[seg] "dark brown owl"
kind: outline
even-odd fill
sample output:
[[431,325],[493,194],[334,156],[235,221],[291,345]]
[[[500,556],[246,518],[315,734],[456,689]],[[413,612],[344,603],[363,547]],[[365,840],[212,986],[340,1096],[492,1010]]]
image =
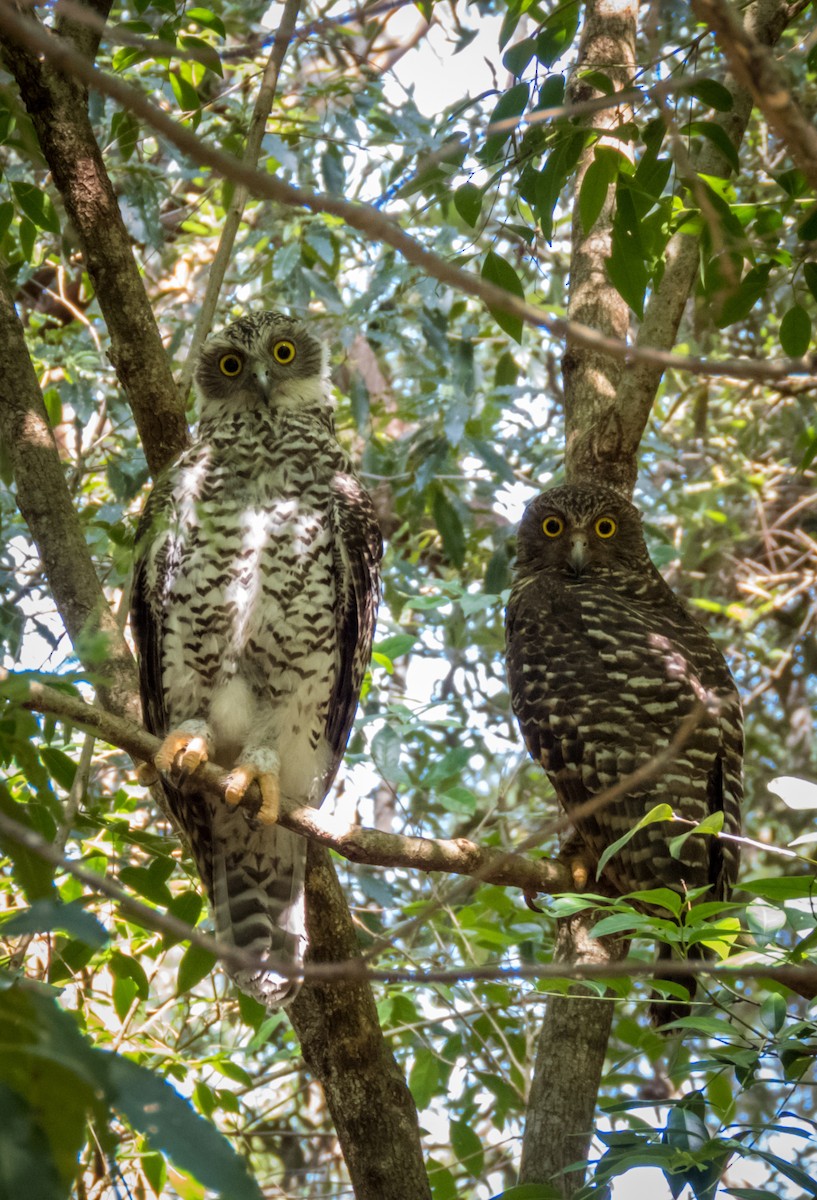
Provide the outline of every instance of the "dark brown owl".
[[[657,804],[667,803],[679,820],[652,823],[637,832],[606,864],[603,877],[620,894],[667,886],[682,895],[704,886],[704,899],[727,899],[739,867],[737,843],[703,834],[687,838],[677,859],[670,854],[669,842],[711,814],[722,811],[724,832],[739,835],[742,788],[742,713],[736,686],[717,646],[669,588],[649,558],[637,509],[612,489],[569,484],[540,494],[527,508],[519,529],[517,567],[506,620],[507,662],[513,708],[531,757],[543,766],[567,814],[651,760],[669,745],[685,716],[701,701],[705,707],[699,722],[675,758],[657,777],[576,822],[577,837],[591,864]],[[653,1016],[661,1023],[680,1016],[684,1005],[655,1005]]]

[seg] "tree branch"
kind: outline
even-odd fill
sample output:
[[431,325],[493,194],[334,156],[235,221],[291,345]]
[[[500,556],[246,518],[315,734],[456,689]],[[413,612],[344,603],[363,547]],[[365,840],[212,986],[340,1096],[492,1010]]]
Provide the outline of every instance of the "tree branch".
[[764,380],[802,376],[816,380],[811,364],[799,359],[764,361],[743,359],[712,361],[692,356],[680,356],[645,346],[635,347],[586,327],[557,318],[437,256],[404,231],[395,221],[373,207],[330,196],[310,193],[243,165],[241,161],[212,147],[164,113],[137,90],[101,72],[40,27],[17,15],[9,5],[9,0],[0,0],[0,32],[48,58],[60,70],[74,75],[140,117],[187,156],[238,183],[245,184],[253,195],[295,207],[333,214],[368,237],[392,246],[412,265],[441,282],[518,317],[531,326],[547,329],[553,336],[564,340],[568,334],[577,343],[624,360],[626,364],[642,361],[702,375]]
[[[700,236],[677,231],[670,239],[665,250],[663,276],[650,296],[636,337],[635,348],[640,351],[648,347],[667,352],[675,345],[680,324],[699,269],[700,251]],[[614,404],[621,419],[621,454],[634,463],[664,371],[669,364],[639,356],[620,379]],[[734,99],[730,112],[717,114],[717,121],[736,148],[740,146],[747,128],[752,107],[750,94],[734,79],[728,77],[723,81]],[[746,18],[757,38],[769,46],[775,45],[786,23],[786,3],[762,1],[751,5]],[[728,174],[730,168],[718,150],[708,139],[690,164],[696,174]]]
[[788,82],[759,38],[757,31],[743,25],[733,5],[723,0],[692,0],[692,7],[697,17],[712,29],[737,81],[753,98],[771,127],[786,145],[795,163],[803,173],[813,190],[817,193],[817,128],[804,114]]
[[[565,469],[568,482],[597,482],[600,478],[630,495],[635,481],[635,461],[621,456],[618,414],[612,406],[624,366],[621,360],[579,344],[569,333],[562,363],[565,403]],[[607,148],[614,139],[601,137],[586,148],[579,163],[574,186],[568,313],[569,321],[591,327],[622,342],[627,342],[630,323],[630,307],[610,281],[606,265],[613,247],[613,221],[616,209],[616,184],[609,184],[603,204],[591,228],[585,230],[579,200],[587,171],[595,161],[597,145]],[[583,71],[602,71],[618,89],[630,86],[635,68],[635,46],[638,10],[637,0],[611,5],[605,0],[589,0],[584,7],[584,22],[576,67],[568,85],[568,98],[574,102],[589,98],[594,89],[583,80]],[[630,107],[592,112],[580,124],[601,134],[607,130],[613,131],[633,117]],[[633,156],[626,143],[614,141],[616,151]]]
[[135,666],[130,650],[112,614],[97,575],[70,494],[37,379],[5,276],[0,270],[0,358],[4,366],[0,374],[0,438],[9,454],[16,485],[16,501],[34,540],[56,602],[76,652],[96,684],[104,703],[117,713],[139,719]]
[[63,72],[15,39],[3,41],[2,56],[7,68],[16,77],[21,97],[35,129],[43,153],[78,238],[111,339],[110,357],[133,412],[149,466],[154,475],[187,444],[188,434],[184,410],[131,247],[130,239],[87,112],[87,93],[79,81],[88,82],[87,73],[95,74],[92,63],[70,43],[75,39],[85,52],[95,50],[100,36],[71,16],[59,22],[66,35],[47,34],[33,21],[13,14],[16,21],[41,35],[83,66],[83,72]]
[[[567,867],[558,861],[533,861],[520,854],[489,847],[482,847],[466,839],[431,839],[393,834],[336,821],[317,809],[289,804],[284,797],[279,824],[336,851],[349,861],[361,864],[468,875],[499,886],[516,886],[527,892],[555,893],[572,889],[572,878]],[[125,751],[136,761],[152,761],[162,742],[134,722],[88,704],[77,697],[23,677],[0,671],[0,687],[11,703],[64,720]],[[203,763],[196,772],[196,784],[223,798],[228,774],[212,763]],[[262,800],[256,783],[252,785],[242,803],[250,816],[259,809]]]
[[[323,961],[307,961],[302,974],[307,982],[358,982],[364,978],[373,983],[426,985],[517,980],[611,979],[627,976],[646,979],[655,976],[658,962],[629,957],[613,962],[558,962],[529,964],[468,966],[422,971],[372,969],[358,952],[350,959],[327,956]],[[34,831],[0,812],[0,833],[83,883],[93,893],[109,897],[139,925],[178,940],[188,940],[229,965],[259,970],[266,966],[265,960],[217,939],[171,914],[148,906],[114,882],[68,858]],[[817,995],[817,964],[776,965],[766,962],[752,962],[760,953],[740,955],[741,961],[714,963],[707,960],[672,959],[660,961],[660,977],[682,980],[702,976],[731,980],[763,979],[778,983],[808,998]],[[290,965],[272,963],[282,974],[301,974]]]

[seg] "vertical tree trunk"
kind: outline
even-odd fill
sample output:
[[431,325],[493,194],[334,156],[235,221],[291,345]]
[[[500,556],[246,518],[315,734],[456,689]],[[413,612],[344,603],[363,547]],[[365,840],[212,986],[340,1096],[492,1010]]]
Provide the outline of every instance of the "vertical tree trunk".
[[[563,363],[566,437],[566,471],[568,482],[603,481],[631,495],[635,481],[635,458],[623,459],[621,452],[621,432],[615,400],[619,381],[625,367],[621,360],[578,346],[568,337]],[[629,307],[609,281],[606,266],[612,243],[612,225],[615,208],[615,183],[608,185],[607,197],[591,228],[585,230],[578,202],[586,172],[593,162],[597,145],[630,155],[628,143],[616,137],[594,139],[584,152],[577,174],[573,211],[568,318],[623,341],[628,336],[630,321]],[[602,94],[582,77],[586,71],[600,72],[609,78],[617,90],[630,86],[634,77],[638,0],[588,0],[577,65],[566,95],[572,104]],[[614,129],[631,119],[630,107],[604,108],[587,119],[584,127],[599,131]]]
[[[595,1107],[614,1011],[613,999],[604,999],[583,985],[574,985],[567,994],[549,999],[539,1037],[522,1152],[520,1182],[545,1182],[554,1184],[567,1200],[583,1185],[594,1124]],[[582,913],[560,921],[554,958],[566,964],[580,963],[605,964],[625,956],[628,942],[612,938],[596,939],[592,937],[593,914]],[[573,1171],[567,1169],[575,1163],[583,1164]]]
[[[289,1010],[309,1070],[322,1084],[352,1182],[356,1200],[430,1200],[431,1192],[423,1161],[416,1108],[408,1086],[384,1038],[370,984],[339,981],[305,985]],[[328,851],[310,842],[307,869],[307,919],[310,944],[309,959],[314,962],[337,962],[359,957],[360,952],[347,905]]]
[[[574,986],[565,997],[554,997],[548,1002],[540,1034],[524,1135],[520,1182],[554,1182],[567,1200],[583,1185],[586,1167],[565,1173],[570,1164],[586,1162],[592,1136],[596,1103],[613,1015],[613,1000],[600,1000],[584,987]],[[569,482],[604,481],[631,495],[636,475],[635,454],[624,458],[615,396],[625,364],[597,352],[578,347],[569,338],[563,362],[566,433],[566,474]],[[616,187],[610,185],[603,205],[591,227],[585,230],[578,206],[581,186],[599,143],[596,139],[586,149],[578,171],[574,199],[568,318],[623,340],[629,332],[629,307],[607,279],[606,263],[611,249]],[[581,76],[591,70],[605,74],[619,90],[632,84],[639,0],[587,0],[577,68],[569,86],[568,99],[573,102],[589,98],[596,91]],[[604,964],[622,957],[627,947],[618,941],[592,938],[593,913],[584,913],[559,923],[554,959],[561,962]],[[601,131],[625,122],[630,110],[615,107],[592,115],[586,126]],[[623,152],[627,143],[609,138],[608,144]]]

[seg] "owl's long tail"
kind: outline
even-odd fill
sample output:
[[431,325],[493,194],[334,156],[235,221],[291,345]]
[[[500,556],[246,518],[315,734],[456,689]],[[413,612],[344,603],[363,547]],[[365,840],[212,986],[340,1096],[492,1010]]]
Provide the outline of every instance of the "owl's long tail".
[[[302,967],[307,943],[304,886],[307,842],[287,829],[248,821],[243,812],[220,804],[212,813],[212,872],[210,876],[210,894],[217,938],[269,961],[266,969],[240,968],[229,972],[238,988],[271,1009],[292,1002],[302,983],[289,973]],[[274,970],[276,966],[285,968],[286,974]]]
[[[654,991],[649,1008],[651,1023],[658,1029],[674,1021],[690,1015],[691,1011],[691,1003],[679,998],[662,999]],[[659,942],[655,978],[656,982],[679,986],[686,989],[689,995],[689,1001],[693,1000],[697,991],[697,981],[695,975],[683,976],[662,976],[660,969],[660,962],[675,958],[669,945]],[[690,960],[700,960],[708,956],[703,947],[697,945],[689,947],[686,957]],[[676,1031],[668,1030],[670,1034]]]

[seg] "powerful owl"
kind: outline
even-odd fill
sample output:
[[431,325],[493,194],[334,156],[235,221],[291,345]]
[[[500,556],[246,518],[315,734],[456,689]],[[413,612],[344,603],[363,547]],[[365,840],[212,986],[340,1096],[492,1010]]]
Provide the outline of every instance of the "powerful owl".
[[[238,320],[205,342],[195,373],[201,414],[196,439],[156,482],[138,527],[131,620],[139,657],[142,702],[147,729],[165,739],[156,761],[172,814],[187,837],[213,908],[217,937],[269,960],[269,969],[234,971],[236,985],[271,1008],[292,1000],[299,984],[275,965],[298,971],[306,949],[304,881],[306,842],[276,824],[280,795],[300,804],[319,805],[327,793],[344,753],[369,659],[379,597],[380,532],[370,500],[335,437],[324,346],[303,323],[276,312],[260,312]],[[230,771],[225,803],[196,784],[196,768],[207,759]],[[264,803],[255,819],[238,805],[252,781],[258,782]]]
[[[544,768],[567,814],[644,766],[670,745],[687,715],[700,708],[699,720],[674,757],[657,775],[594,812],[577,816],[569,854],[589,862],[592,880],[599,857],[657,804],[668,804],[678,819],[644,825],[605,865],[602,876],[621,895],[664,886],[691,898],[727,899],[738,873],[737,843],[699,833],[685,839],[676,858],[669,843],[714,813],[722,813],[724,833],[739,835],[742,788],[742,713],[737,691],[725,661],[711,638],[672,592],[649,558],[637,509],[608,487],[570,485],[550,489],[533,500],[526,510],[518,534],[518,562],[506,620],[507,662],[513,708],[530,754]],[[653,1017],[660,1023],[683,1014],[684,1005],[653,1005]]]

